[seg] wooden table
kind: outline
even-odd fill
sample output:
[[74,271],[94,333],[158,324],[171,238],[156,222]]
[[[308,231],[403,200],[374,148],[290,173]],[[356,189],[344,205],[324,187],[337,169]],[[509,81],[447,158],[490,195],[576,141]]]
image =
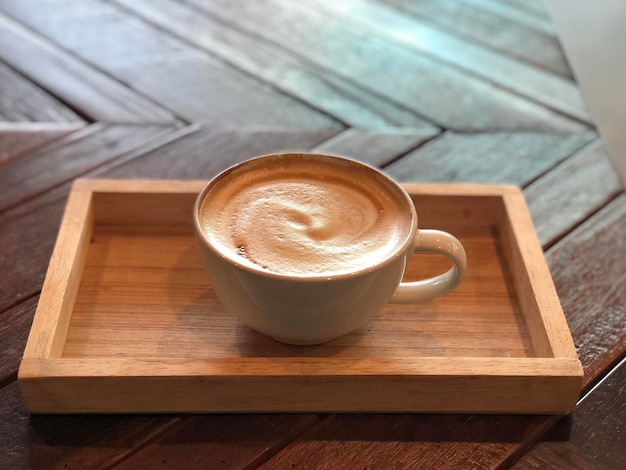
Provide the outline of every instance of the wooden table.
[[[562,54],[552,25],[539,0],[333,1],[158,0],[0,0],[0,425],[0,468],[7,468],[475,468],[616,468],[626,460],[624,440],[626,369],[626,197]],[[314,150],[345,154],[378,166],[400,181],[462,181],[507,183],[522,186],[586,375],[577,409],[568,416],[349,414],[30,416],[22,406],[15,378],[71,182],[78,177],[207,179],[228,166],[253,155],[286,149]]]

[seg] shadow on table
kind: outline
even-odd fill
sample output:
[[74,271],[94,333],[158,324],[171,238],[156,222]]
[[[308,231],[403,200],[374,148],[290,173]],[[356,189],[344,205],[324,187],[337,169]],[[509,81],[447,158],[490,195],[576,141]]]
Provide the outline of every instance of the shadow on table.
[[303,436],[302,440],[329,441],[408,442],[462,442],[485,443],[520,443],[538,437],[558,420],[558,430],[550,434],[550,439],[559,441],[568,439],[571,426],[570,416],[518,415],[471,415],[449,414],[335,414],[329,416]]
[[571,423],[570,417],[504,415],[362,414],[306,415],[302,414],[219,414],[213,415],[160,416],[156,415],[73,415],[69,416],[35,415],[24,421],[28,424],[27,443],[29,461],[33,468],[49,468],[64,462],[74,468],[96,468],[123,459],[156,438],[157,445],[151,447],[150,454],[155,452],[159,455],[182,446],[192,455],[219,452],[234,448],[248,450],[259,457],[267,452],[269,457],[285,445],[294,445],[305,454],[327,446],[360,452],[364,448],[374,449],[391,444],[396,448],[411,453],[435,443],[438,453],[494,445],[493,452],[509,453],[508,447],[516,448],[518,444],[531,443],[558,419],[558,425],[547,436],[556,441],[567,440]]

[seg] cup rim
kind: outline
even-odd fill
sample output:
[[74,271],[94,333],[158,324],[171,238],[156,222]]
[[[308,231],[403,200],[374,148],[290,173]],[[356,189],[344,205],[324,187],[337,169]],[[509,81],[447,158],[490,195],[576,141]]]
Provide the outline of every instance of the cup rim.
[[[413,242],[418,226],[417,212],[409,195],[398,183],[378,169],[370,165],[348,157],[310,152],[286,152],[259,155],[235,164],[217,174],[205,185],[196,198],[194,205],[194,228],[198,240],[213,253],[224,261],[235,266],[240,269],[264,277],[283,280],[304,281],[324,281],[353,278],[376,271],[393,262],[399,257],[404,256]],[[241,262],[236,255],[224,252],[214,245],[203,232],[200,220],[200,211],[207,194],[217,182],[245,166],[254,164],[264,159],[299,158],[308,158],[320,158],[330,161],[336,161],[361,167],[383,180],[390,189],[396,192],[398,196],[405,204],[411,217],[410,229],[405,235],[403,240],[392,253],[376,263],[353,271],[322,274],[311,274],[281,273],[264,269]]]

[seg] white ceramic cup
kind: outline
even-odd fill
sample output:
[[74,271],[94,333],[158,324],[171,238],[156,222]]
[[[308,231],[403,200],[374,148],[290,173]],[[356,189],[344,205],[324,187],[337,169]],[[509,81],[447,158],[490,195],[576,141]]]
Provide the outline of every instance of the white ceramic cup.
[[[202,263],[209,277],[214,292],[234,316],[253,329],[284,343],[304,345],[323,343],[353,331],[368,322],[389,302],[413,303],[431,299],[450,293],[461,281],[465,273],[466,256],[463,246],[454,236],[439,230],[419,229],[416,211],[409,196],[403,188],[378,170],[350,159],[318,154],[277,154],[254,158],[229,168],[212,179],[197,198],[194,210],[194,222]],[[203,225],[211,221],[202,221],[201,211],[205,200],[210,203],[211,193],[217,182],[226,183],[251,167],[257,168],[266,162],[287,159],[321,159],[336,165],[338,172],[350,171],[358,167],[364,170],[373,183],[382,184],[400,200],[403,207],[403,217],[408,218],[407,229],[394,251],[383,259],[378,258],[371,266],[357,268],[351,272],[323,276],[287,274],[270,271],[241,262],[211,241],[203,231]],[[408,258],[416,253],[440,253],[453,261],[454,265],[449,271],[435,277],[412,282],[401,282]]]

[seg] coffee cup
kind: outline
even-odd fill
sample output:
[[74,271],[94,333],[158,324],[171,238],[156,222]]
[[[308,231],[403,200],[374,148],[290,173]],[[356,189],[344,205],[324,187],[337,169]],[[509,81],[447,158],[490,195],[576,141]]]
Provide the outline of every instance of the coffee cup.
[[[199,195],[194,208],[194,222],[201,260],[216,295],[232,314],[251,328],[284,343],[304,345],[323,343],[353,331],[368,322],[389,302],[413,303],[432,299],[449,293],[461,282],[465,271],[466,257],[462,244],[452,235],[443,231],[419,228],[416,210],[409,196],[401,186],[373,167],[343,157],[302,153],[285,153],[257,157],[231,167],[213,178]],[[452,260],[454,266],[446,272],[431,278],[410,282],[401,282],[408,259],[416,253],[440,253]]]

